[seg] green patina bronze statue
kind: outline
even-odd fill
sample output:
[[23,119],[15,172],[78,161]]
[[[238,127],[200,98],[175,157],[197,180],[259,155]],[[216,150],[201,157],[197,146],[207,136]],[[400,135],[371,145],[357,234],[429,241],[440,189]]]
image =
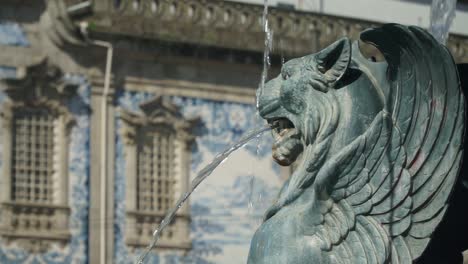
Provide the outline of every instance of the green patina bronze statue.
[[281,75],[268,82],[258,93],[260,115],[272,125],[274,139],[273,158],[282,165],[290,165],[301,155],[297,169],[283,187],[276,202],[268,209],[263,222],[252,239],[248,264],[268,264],[411,263],[421,255],[430,241],[431,236],[446,212],[448,200],[460,167],[464,130],[464,99],[461,93],[456,65],[447,49],[421,28],[390,24],[363,32],[360,37],[363,42],[374,45],[386,58],[381,61],[370,60],[362,54],[359,43],[343,38],[318,53],[289,61],[282,67]]

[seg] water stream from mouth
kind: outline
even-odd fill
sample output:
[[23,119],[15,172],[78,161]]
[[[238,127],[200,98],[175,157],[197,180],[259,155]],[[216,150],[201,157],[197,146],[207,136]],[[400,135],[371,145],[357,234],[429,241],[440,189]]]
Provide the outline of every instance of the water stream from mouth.
[[247,144],[251,140],[258,137],[267,131],[271,129],[270,125],[265,125],[265,126],[252,130],[248,132],[236,143],[232,145],[220,154],[214,158],[212,162],[199,171],[195,178],[192,181],[189,190],[180,197],[173,209],[168,212],[165,217],[158,226],[153,233],[153,238],[151,243],[142,253],[137,260],[136,264],[142,264],[144,260],[147,256],[151,250],[155,248],[163,230],[164,230],[167,225],[169,225],[175,216],[177,211],[181,208],[184,203],[201,182],[207,178],[215,169],[219,165],[224,162],[231,153]]
[[[177,211],[181,208],[184,203],[201,182],[207,178],[215,169],[218,166],[225,161],[230,154],[236,150],[244,146],[246,143],[255,138],[257,139],[257,156],[258,156],[260,141],[260,136],[265,132],[271,129],[270,125],[266,125],[260,128],[249,131],[237,142],[215,157],[213,161],[198,172],[197,176],[194,178],[188,191],[181,196],[172,210],[169,211],[159,225],[153,232],[153,238],[151,243],[142,253],[137,260],[136,264],[142,264],[145,259],[151,250],[155,248],[163,230],[169,225],[175,216]],[[263,27],[265,34],[265,46],[263,58],[263,66],[259,90],[261,91],[256,97],[256,104],[257,110],[259,105],[259,97],[261,97],[268,75],[268,71],[271,65],[270,58],[270,53],[272,49],[272,44],[273,34],[269,27],[268,20],[268,0],[264,0],[264,9],[262,19]],[[249,209],[252,209],[253,205],[253,194],[251,193],[249,200]],[[251,185],[250,187],[253,193],[254,176],[252,175]],[[257,117],[257,125],[261,122],[259,117]]]
[[[261,136],[260,134],[255,137],[256,148],[255,151],[255,159],[253,159],[252,169],[250,173],[249,185],[247,186],[249,187],[248,194],[247,215],[252,222],[250,223],[255,224],[256,224],[257,219],[255,219],[256,215],[254,214],[255,212],[255,208],[257,205],[257,203],[261,201],[261,194],[256,195],[256,187],[255,189],[256,181],[255,174],[255,169],[258,168],[258,159],[260,155],[261,141]],[[260,116],[256,115],[256,124],[260,124],[261,121]]]

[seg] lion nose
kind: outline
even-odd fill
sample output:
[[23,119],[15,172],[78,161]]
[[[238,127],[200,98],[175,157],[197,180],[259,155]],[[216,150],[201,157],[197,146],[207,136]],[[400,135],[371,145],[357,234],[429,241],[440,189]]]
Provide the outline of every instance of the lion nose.
[[275,78],[264,85],[263,89],[260,87],[257,91],[257,109],[260,115],[264,118],[276,110],[280,107],[280,87],[281,83]]

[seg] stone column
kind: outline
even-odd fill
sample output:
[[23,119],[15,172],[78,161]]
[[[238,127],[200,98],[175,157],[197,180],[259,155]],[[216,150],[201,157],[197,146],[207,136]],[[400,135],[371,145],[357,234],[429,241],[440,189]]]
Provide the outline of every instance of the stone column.
[[11,125],[12,119],[12,113],[10,107],[6,107],[5,111],[3,111],[2,116],[3,142],[3,153],[2,157],[3,161],[3,171],[2,169],[3,174],[1,178],[1,202],[7,202],[11,200],[11,158],[12,140],[13,140],[11,131],[12,123]]
[[[89,231],[88,245],[89,247],[89,263],[94,264],[100,264],[100,257],[103,246],[101,243],[101,237],[102,221],[104,221],[105,235],[105,239],[106,263],[114,263],[113,257],[114,237],[114,178],[115,136],[114,126],[115,122],[114,109],[112,102],[114,89],[112,84],[107,98],[104,98],[103,93],[104,85],[103,83],[104,77],[100,76],[95,78],[91,78],[92,82],[91,107],[93,110],[91,117],[90,161],[90,180]],[[106,209],[102,208],[103,202],[101,198],[102,188],[101,184],[102,180],[101,169],[102,159],[101,150],[102,140],[105,140],[105,145],[107,152],[106,164],[107,168],[105,192],[106,192]],[[105,139],[101,139],[102,127],[102,105],[105,101],[107,105],[107,135]],[[101,215],[101,210],[106,210],[104,220]]]

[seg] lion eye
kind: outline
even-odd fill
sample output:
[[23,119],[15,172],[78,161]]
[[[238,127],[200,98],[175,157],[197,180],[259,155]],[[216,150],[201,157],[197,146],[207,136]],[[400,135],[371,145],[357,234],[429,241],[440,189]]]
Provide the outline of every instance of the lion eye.
[[282,77],[283,80],[287,80],[290,76],[287,72],[283,72],[281,73]]

